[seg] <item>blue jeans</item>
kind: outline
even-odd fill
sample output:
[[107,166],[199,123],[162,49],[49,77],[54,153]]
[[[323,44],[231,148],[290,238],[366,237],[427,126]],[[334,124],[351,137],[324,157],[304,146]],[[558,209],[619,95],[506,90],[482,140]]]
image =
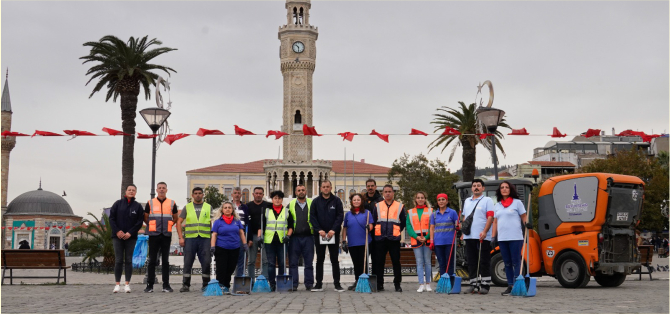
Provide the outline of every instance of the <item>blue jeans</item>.
[[[419,284],[422,285],[426,283],[430,284],[432,277],[432,272],[431,261],[432,253],[430,249],[426,244],[421,247],[413,249],[416,261]],[[423,280],[425,276],[425,281]]]
[[521,253],[523,245],[523,240],[515,240],[511,241],[500,241],[498,242],[504,263],[508,286],[512,286],[516,277],[520,274],[521,268]]
[[[453,245],[435,245],[435,250],[436,256],[438,260],[440,274],[448,273],[452,277],[454,274],[454,267],[455,259],[453,251]],[[449,257],[451,253],[451,258]]]
[[289,245],[289,273],[293,280],[293,287],[297,288],[299,284],[299,276],[298,265],[300,256],[302,255],[304,262],[304,277],[305,275],[304,283],[306,288],[311,288],[314,284],[314,276],[313,263],[315,247],[314,244],[314,238],[311,234],[306,236],[292,236]]
[[271,287],[276,287],[277,266],[279,269],[279,275],[285,275],[284,244],[264,244],[265,250],[267,256],[268,264],[268,281]]
[[[237,262],[236,271],[236,276],[240,277],[244,275],[244,267],[245,257],[248,261],[249,258],[246,251],[242,249],[241,248]],[[248,232],[246,228],[245,229],[245,234],[248,241],[252,240],[248,238]],[[251,246],[249,249],[251,250]]]
[[195,238],[185,238],[184,251],[184,268],[183,273],[184,283],[190,287],[190,281],[193,264],[197,255],[199,261],[202,267],[202,272],[203,286],[207,285],[210,279],[211,261],[211,253],[210,249],[211,245],[211,239],[198,236]]

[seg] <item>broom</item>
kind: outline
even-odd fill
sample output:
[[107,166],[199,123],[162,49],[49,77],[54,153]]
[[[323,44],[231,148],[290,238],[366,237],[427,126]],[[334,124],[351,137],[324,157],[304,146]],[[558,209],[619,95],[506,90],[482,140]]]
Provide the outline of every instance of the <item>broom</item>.
[[[257,293],[267,293],[271,292],[271,289],[269,283],[265,277],[261,274],[256,279],[253,287],[252,292]],[[262,243],[261,246],[261,263],[262,265],[263,257],[263,249],[264,245]],[[262,218],[261,221],[261,230],[263,233],[263,222],[264,218]]]
[[[354,292],[363,293],[371,293],[369,278],[367,272],[360,275]],[[367,216],[366,228],[365,253],[365,258],[364,271],[368,266],[367,262],[368,252],[368,238],[369,230],[366,230],[369,223],[369,217],[370,213],[366,210]]]
[[218,281],[215,279],[211,279],[208,284],[204,292],[203,291],[203,296],[222,296],[223,294],[221,287],[219,285]]
[[[450,250],[449,258],[446,266],[445,267],[445,273],[441,275],[440,279],[437,286],[435,290],[436,293],[445,294],[449,294],[451,291],[451,285],[450,276],[448,273],[447,269],[450,263],[451,257],[454,250]],[[452,241],[452,245],[456,244],[455,243],[456,233],[454,230],[454,237]]]
[[[519,275],[516,279],[512,289],[511,294],[513,296],[526,296],[527,294],[527,290],[524,277],[522,274],[523,270],[524,255],[522,254],[521,264],[520,269]],[[528,234],[528,230],[526,228],[526,233],[524,238],[524,242],[527,238]]]

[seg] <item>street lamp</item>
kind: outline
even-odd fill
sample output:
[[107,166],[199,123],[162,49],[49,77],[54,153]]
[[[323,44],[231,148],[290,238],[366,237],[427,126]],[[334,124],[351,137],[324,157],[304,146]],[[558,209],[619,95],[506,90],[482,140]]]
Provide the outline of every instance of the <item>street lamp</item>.
[[155,198],[155,175],[156,153],[156,136],[157,132],[170,115],[171,113],[167,110],[160,108],[156,107],[152,107],[141,110],[140,113],[152,131],[154,135],[153,139],[152,152],[152,170],[151,193],[151,199]]
[[478,119],[487,129],[488,133],[492,134],[492,150],[494,169],[495,176],[495,180],[498,180],[498,174],[497,161],[496,150],[495,133],[499,123],[501,122],[504,116],[505,112],[502,110],[491,107],[482,107],[480,106],[477,110],[476,114]]

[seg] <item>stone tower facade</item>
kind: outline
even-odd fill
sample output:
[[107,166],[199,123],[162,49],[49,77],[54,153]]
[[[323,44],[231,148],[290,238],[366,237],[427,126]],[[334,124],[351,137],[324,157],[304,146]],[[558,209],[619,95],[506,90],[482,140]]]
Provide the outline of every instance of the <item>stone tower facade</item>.
[[[285,5],[287,12],[287,24],[279,27],[278,37],[281,43],[280,50],[281,71],[283,76],[283,120],[282,131],[291,134],[303,135],[302,129],[303,123],[312,126],[312,77],[315,69],[316,51],[315,45],[318,35],[318,29],[309,24],[309,12],[311,5],[310,0],[288,0]],[[312,161],[312,136],[288,136],[283,138],[283,160],[300,161]]]
[[[2,190],[1,195],[2,215],[4,215],[7,209],[8,176],[9,172],[9,164],[10,154],[16,143],[15,137],[2,137],[1,144],[1,165],[2,171],[1,176]],[[8,73],[7,75],[2,93],[1,104],[1,131],[11,131],[12,113],[8,82]]]

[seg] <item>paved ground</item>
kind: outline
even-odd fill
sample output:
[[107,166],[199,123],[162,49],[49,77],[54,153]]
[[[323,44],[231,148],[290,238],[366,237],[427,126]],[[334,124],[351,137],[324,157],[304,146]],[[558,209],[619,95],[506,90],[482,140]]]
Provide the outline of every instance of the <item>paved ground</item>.
[[[216,313],[411,313],[480,312],[513,313],[521,312],[544,313],[550,312],[621,313],[642,312],[669,313],[669,290],[668,272],[654,272],[654,282],[647,279],[638,282],[637,276],[630,276],[622,286],[617,288],[601,288],[593,279],[585,289],[566,289],[561,287],[555,279],[548,277],[539,279],[537,296],[532,298],[501,297],[502,288],[493,288],[489,296],[420,294],[415,292],[416,277],[404,276],[403,293],[387,292],[372,294],[360,294],[349,292],[339,293],[332,291],[332,284],[325,284],[326,292],[306,292],[301,285],[300,291],[280,294],[255,294],[251,296],[202,297],[200,293],[142,293],[141,276],[133,277],[133,293],[111,295],[113,275],[69,273],[68,285],[3,285],[1,293],[1,311],[8,313],[136,313],[163,312]],[[172,276],[173,288],[178,288],[181,276]],[[668,259],[657,259],[654,264],[668,265]],[[342,282],[353,282],[352,276],[343,276]],[[387,289],[393,286],[388,282]]]

